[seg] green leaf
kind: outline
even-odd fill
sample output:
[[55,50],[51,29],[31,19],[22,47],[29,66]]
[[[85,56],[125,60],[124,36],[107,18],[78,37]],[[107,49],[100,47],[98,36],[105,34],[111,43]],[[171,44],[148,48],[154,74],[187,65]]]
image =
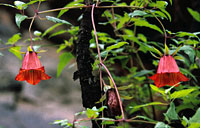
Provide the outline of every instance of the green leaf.
[[173,92],[171,95],[171,96],[173,99],[186,97],[188,95],[192,92],[196,90],[197,89],[191,88],[193,89],[186,89],[178,91]]
[[189,120],[184,116],[183,116],[181,124],[186,127],[189,123]]
[[59,77],[61,73],[64,68],[72,58],[74,58],[72,54],[70,53],[64,52],[66,53],[61,54],[59,57],[59,63],[57,67],[57,77]]
[[133,87],[133,84],[129,84],[131,85],[123,86],[118,87],[118,90],[125,90],[129,89]]
[[27,16],[19,14],[16,14],[15,19],[15,21],[18,27],[20,28],[20,26],[21,22],[25,20],[27,17]]
[[131,17],[140,16],[143,16],[149,14],[144,11],[138,10],[133,11],[135,12],[129,13],[130,18]]
[[9,44],[13,45],[14,44],[19,40],[21,39],[21,34],[20,33],[16,33],[18,34],[14,34],[10,39],[9,37],[7,44],[6,42],[7,46]]
[[54,33],[49,36],[49,38],[51,38],[55,36],[60,35],[67,32],[67,30],[61,30],[59,31]]
[[176,54],[180,49],[182,46],[181,44],[176,50],[176,51],[173,52],[171,56],[177,55]]
[[191,9],[192,8],[187,8],[188,11],[196,21],[200,22],[200,13]]
[[165,96],[165,91],[160,89],[157,87],[151,84],[150,85],[151,89],[155,91],[155,92],[159,92],[160,93],[164,96]]
[[199,107],[195,114],[195,115],[192,116],[194,117],[190,118],[189,123],[200,123],[200,108]]
[[[79,3],[83,1],[81,0],[77,0],[72,2],[71,2],[63,7],[73,7],[71,8],[79,6],[83,6],[84,4]],[[63,9],[65,10],[61,10],[58,15],[57,17],[59,18],[70,9]]]
[[128,44],[128,42],[118,42],[118,43],[110,46],[106,48],[106,51],[108,51],[119,48],[125,45],[126,44]]
[[180,52],[181,50],[185,52],[184,53],[188,55],[191,62],[194,63],[195,53],[194,49],[190,46],[184,46],[180,48]]
[[17,8],[15,6],[8,4],[0,3],[0,5],[6,6],[14,8]]
[[152,73],[154,70],[141,70],[141,71],[136,73],[133,77],[137,77],[144,76],[144,75]]
[[162,105],[164,103],[158,102],[151,102],[149,103],[135,106],[134,107],[130,106],[130,108],[134,109],[138,109],[144,107],[155,105]]
[[103,102],[106,98],[106,93],[102,96],[101,96],[100,100],[94,103],[96,103],[97,104]]
[[104,125],[110,125],[115,124],[115,122],[110,120],[103,120],[101,124]]
[[154,128],[172,128],[170,126],[162,122],[158,122],[158,124],[157,122]]
[[21,47],[17,46],[18,47],[11,47],[9,50],[9,52],[13,53],[15,56],[21,60],[22,60],[21,52],[20,51]]
[[166,43],[165,44],[165,55],[169,55],[169,49]]
[[175,110],[175,106],[173,102],[172,103],[171,101],[170,106],[166,113],[164,113],[165,116],[169,123],[169,120],[178,120],[178,115]]
[[24,2],[20,1],[14,1],[14,5],[15,5],[17,9],[22,10],[26,9],[28,6],[26,6],[26,4]]
[[70,47],[72,44],[72,42],[68,42],[67,40],[64,40],[65,43],[64,44],[60,44],[59,48],[57,49],[57,53],[58,53],[62,50],[66,48],[68,45]]
[[154,47],[153,48],[156,52],[157,53],[160,55],[161,58],[163,55],[159,50]]
[[39,31],[34,31],[34,35],[37,36],[41,36],[42,33]]
[[136,19],[135,21],[135,25],[138,26],[143,27],[147,27],[155,30],[161,33],[162,35],[163,33],[163,32],[160,28],[155,25],[149,23],[148,21],[140,19]]
[[51,21],[55,23],[61,23],[69,25],[73,25],[67,21],[59,19],[59,18],[54,17],[50,16],[46,16],[47,20]]
[[88,108],[87,107],[86,114],[89,119],[90,118],[97,118],[99,114],[99,110],[94,106],[92,109]]
[[134,96],[121,95],[119,96],[125,100],[130,100],[134,98]]
[[46,36],[46,35],[57,27],[61,25],[62,25],[62,23],[58,23],[48,28],[42,35],[42,37]]

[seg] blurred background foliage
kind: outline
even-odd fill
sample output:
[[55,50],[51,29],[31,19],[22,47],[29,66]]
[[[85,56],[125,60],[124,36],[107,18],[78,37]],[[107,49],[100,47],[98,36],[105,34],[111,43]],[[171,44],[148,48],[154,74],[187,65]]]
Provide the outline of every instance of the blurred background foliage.
[[[101,54],[105,64],[109,69],[118,87],[123,103],[127,119],[135,117],[146,122],[129,122],[124,127],[133,127],[142,128],[146,127],[165,128],[176,127],[181,128],[183,127],[196,128],[200,127],[199,119],[200,115],[199,103],[200,95],[199,87],[200,81],[200,46],[199,42],[200,18],[199,1],[191,0],[186,1],[176,0],[136,0],[132,1],[128,0],[122,1],[101,0],[99,6],[120,6],[117,8],[111,8],[105,9],[100,17],[98,17],[98,24],[96,24],[97,32]],[[82,16],[83,8],[78,8],[74,9],[67,9],[55,12],[47,13],[38,13],[40,17],[33,22],[32,33],[34,34],[33,41],[39,42],[44,39],[52,42],[47,45],[42,45],[38,43],[34,47],[35,50],[48,46],[52,47],[56,46],[59,57],[59,62],[57,66],[57,77],[61,76],[63,68],[75,57],[76,41],[80,23]],[[20,30],[9,38],[7,42],[1,40],[1,43],[8,47],[9,52],[13,53],[18,58],[22,61],[22,55],[20,54],[21,48],[29,46],[30,38],[22,39],[24,32],[28,30],[30,23],[29,19],[33,14],[30,7],[38,5],[39,0],[33,0],[29,1],[17,1],[13,2],[3,1],[0,7],[6,10],[12,10],[8,13]],[[165,48],[164,44],[165,40],[169,48],[169,53],[172,54],[178,47],[180,48],[175,58],[181,72],[191,80],[184,82],[177,87],[166,86],[162,88],[157,88],[154,84],[148,77],[156,73],[159,60],[156,56],[165,52]],[[83,6],[83,0],[69,1],[48,1],[42,0],[41,6],[47,4],[50,9],[65,7],[76,7]],[[93,68],[93,73],[98,77],[99,63],[96,48],[94,31],[92,37],[90,41],[90,51],[94,59]],[[98,109],[94,107],[83,112],[81,114],[86,114],[88,118],[98,119],[99,114],[103,109]],[[102,70],[106,88],[114,88],[103,68]],[[58,120],[53,123],[62,125],[60,126],[72,127],[73,124],[65,120]],[[104,124],[114,124],[112,120],[104,118]],[[42,26],[43,19],[50,24]],[[104,94],[100,101],[102,102],[106,100],[106,96]],[[119,123],[118,128],[120,128],[124,126]],[[19,42],[25,42],[22,46]],[[4,56],[1,50],[0,55]]]

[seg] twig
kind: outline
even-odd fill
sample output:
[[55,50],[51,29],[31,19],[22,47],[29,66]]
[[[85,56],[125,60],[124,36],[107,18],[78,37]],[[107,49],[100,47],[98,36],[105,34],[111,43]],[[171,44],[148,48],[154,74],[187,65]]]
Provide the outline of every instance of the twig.
[[122,116],[122,120],[125,120],[124,111],[123,110],[122,101],[121,101],[119,93],[117,87],[113,78],[112,77],[112,76],[107,68],[103,63],[101,59],[100,50],[99,46],[98,39],[95,26],[94,20],[94,16],[93,12],[94,14],[94,9],[95,5],[93,3],[92,8],[91,16],[92,20],[92,23],[94,31],[95,37],[97,48],[98,55],[100,63],[100,67],[103,66],[105,70],[106,70],[108,74],[111,79],[111,81],[112,81],[115,88],[115,89],[117,96],[120,106]]

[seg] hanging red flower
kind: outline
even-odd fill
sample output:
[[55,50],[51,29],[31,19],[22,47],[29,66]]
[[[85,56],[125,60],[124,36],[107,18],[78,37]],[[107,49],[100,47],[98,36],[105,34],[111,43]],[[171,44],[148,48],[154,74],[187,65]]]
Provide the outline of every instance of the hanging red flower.
[[33,85],[35,85],[39,83],[41,79],[42,80],[47,80],[51,78],[51,77],[46,74],[45,71],[44,66],[42,66],[36,52],[32,51],[33,50],[28,50],[25,55],[23,60],[22,67],[22,69],[21,67],[19,73],[16,77],[15,80],[19,81],[23,81],[25,80],[29,83]]
[[162,57],[160,58],[162,59],[160,59],[158,67],[157,72],[156,74],[150,77],[149,78],[153,80],[154,80],[156,86],[158,87],[162,87],[166,85],[168,85],[172,86],[176,85],[176,87],[180,84],[177,84],[181,81],[188,81],[189,79],[182,74],[179,69],[174,58],[170,55],[166,56],[166,55]]

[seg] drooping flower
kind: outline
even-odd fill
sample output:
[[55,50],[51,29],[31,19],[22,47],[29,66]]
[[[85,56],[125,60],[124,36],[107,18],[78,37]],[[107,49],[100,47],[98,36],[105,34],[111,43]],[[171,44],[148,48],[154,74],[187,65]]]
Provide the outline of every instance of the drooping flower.
[[41,79],[42,80],[47,80],[51,78],[51,77],[46,74],[45,71],[44,66],[42,66],[36,52],[32,51],[33,50],[28,50],[24,56],[24,58],[22,64],[22,69],[21,67],[19,73],[16,77],[15,80],[19,81],[23,81],[25,80],[29,83],[33,85],[35,85],[39,83]]
[[165,55],[160,59],[158,67],[157,72],[156,74],[150,77],[149,78],[153,80],[154,80],[156,86],[158,87],[162,87],[166,85],[174,86],[175,84],[176,88],[179,84],[178,83],[182,81],[188,81],[189,79],[181,73],[178,67],[174,58],[170,55]]

